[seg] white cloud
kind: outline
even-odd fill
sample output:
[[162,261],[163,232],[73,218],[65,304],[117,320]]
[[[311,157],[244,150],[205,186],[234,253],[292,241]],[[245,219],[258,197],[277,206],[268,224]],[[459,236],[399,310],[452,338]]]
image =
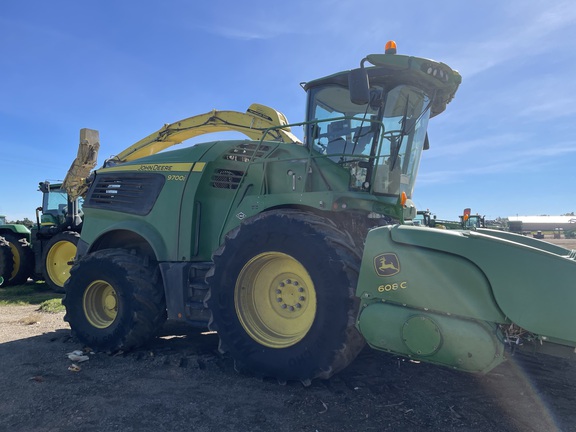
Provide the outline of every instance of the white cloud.
[[552,171],[556,165],[566,157],[576,153],[576,146],[571,142],[548,142],[544,136],[536,142],[534,138],[530,140],[522,140],[520,136],[512,135],[502,135],[445,146],[437,158],[427,157],[423,161],[426,171],[420,169],[418,184],[449,184],[460,183],[476,178],[481,178],[487,175],[500,175],[523,174]]
[[205,27],[204,30],[210,33],[226,38],[250,41],[251,40],[262,40],[271,39],[286,33],[282,28],[274,27],[270,27],[263,25],[257,25],[257,22],[249,25],[241,27],[217,26]]
[[549,143],[544,134],[542,141],[538,145],[526,150],[522,156],[528,159],[536,158],[549,157],[555,158],[574,153],[576,153],[576,145],[574,142],[554,143]]
[[[451,56],[454,64],[458,64],[461,72],[468,78],[502,63],[528,56],[536,56],[549,49],[549,44],[558,43],[558,39],[551,40],[554,33],[567,29],[573,33],[576,23],[576,9],[571,2],[549,2],[537,3],[535,8],[534,2],[519,6],[520,2],[513,2],[508,5],[507,12],[510,18],[502,21],[505,26],[498,31],[487,35],[477,35],[483,40],[475,42],[467,38],[465,46],[461,46],[456,55]],[[572,47],[572,39],[565,42],[568,47]]]
[[[488,154],[492,155],[498,152],[507,150],[509,151],[517,149],[525,140],[526,136],[520,133],[504,133],[506,134],[479,136],[473,139],[465,139],[461,141],[457,141],[457,136],[451,138],[451,142],[443,142],[438,144],[430,154],[426,154],[426,158],[433,159],[440,159],[453,158],[460,159],[461,155],[472,154],[477,155]],[[468,130],[462,135],[470,135]]]

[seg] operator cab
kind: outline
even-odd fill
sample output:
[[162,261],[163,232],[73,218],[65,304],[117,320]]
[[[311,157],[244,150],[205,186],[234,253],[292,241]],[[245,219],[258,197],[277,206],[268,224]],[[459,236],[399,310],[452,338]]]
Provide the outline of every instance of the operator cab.
[[[396,55],[395,50],[387,50],[390,54],[370,55],[363,60],[359,69],[339,73],[307,83],[303,87],[308,92],[307,123],[305,143],[311,150],[348,170],[350,175],[350,189],[385,196],[412,196],[422,151],[428,147],[427,128],[429,118],[441,112],[455,93],[460,81],[460,75],[445,65],[430,60]],[[364,68],[364,61],[370,61],[375,67]]]
[[[56,183],[52,184],[48,181],[39,183],[39,191],[43,193],[43,199],[41,211],[42,215],[40,221],[42,225],[59,225],[65,223],[69,210],[69,205],[68,196],[61,183]],[[80,212],[83,204],[84,199],[80,196],[78,203],[74,203],[78,208]]]
[[401,84],[388,90],[380,86],[372,86],[369,104],[358,105],[351,102],[347,90],[337,85],[327,85],[313,89],[310,94],[310,116],[315,120],[311,143],[313,149],[327,156],[333,161],[349,168],[351,175],[351,189],[370,190],[375,194],[398,195],[403,192],[411,196],[422,150],[425,142],[427,125],[430,114],[430,100],[427,95],[416,87]]

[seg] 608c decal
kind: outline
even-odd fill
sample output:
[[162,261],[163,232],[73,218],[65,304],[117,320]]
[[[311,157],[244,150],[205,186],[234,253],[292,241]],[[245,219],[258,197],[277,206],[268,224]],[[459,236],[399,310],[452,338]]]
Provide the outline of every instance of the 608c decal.
[[384,292],[395,291],[399,289],[406,289],[407,287],[407,281],[401,281],[403,282],[381,285],[377,288],[379,292]]

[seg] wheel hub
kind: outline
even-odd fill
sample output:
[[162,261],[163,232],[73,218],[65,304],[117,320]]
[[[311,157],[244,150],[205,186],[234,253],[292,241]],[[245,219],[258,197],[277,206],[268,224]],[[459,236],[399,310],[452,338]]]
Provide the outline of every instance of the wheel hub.
[[53,245],[48,252],[46,260],[46,267],[48,275],[54,284],[58,286],[63,287],[65,283],[70,276],[70,271],[71,265],[67,263],[74,259],[76,252],[76,245],[68,241],[60,241]]
[[19,251],[15,245],[11,242],[10,243],[10,248],[12,253],[13,259],[13,270],[11,276],[10,274],[10,278],[14,278],[17,274],[20,267],[20,255]]
[[238,276],[235,292],[235,304],[237,315],[242,325],[249,336],[260,344],[273,348],[285,348],[295,344],[304,338],[312,326],[316,313],[316,294],[313,283],[307,271],[301,263],[294,258],[286,254],[278,252],[267,252],[258,255],[251,259],[243,268]]
[[304,287],[298,280],[294,280],[289,278],[280,281],[275,291],[276,310],[282,314],[286,313],[286,316],[295,316],[302,313],[305,309],[307,305],[306,289]]
[[91,283],[86,289],[83,299],[83,307],[86,318],[91,325],[97,328],[104,329],[112,325],[118,314],[118,299],[117,294],[113,286],[103,280],[99,280]]
[[104,301],[104,305],[106,310],[111,311],[115,310],[117,305],[116,297],[114,295],[108,294],[105,299]]

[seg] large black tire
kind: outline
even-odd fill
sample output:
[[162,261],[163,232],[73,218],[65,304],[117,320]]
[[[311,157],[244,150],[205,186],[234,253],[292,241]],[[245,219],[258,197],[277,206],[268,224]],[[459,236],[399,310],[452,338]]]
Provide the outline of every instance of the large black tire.
[[43,277],[47,285],[53,290],[60,293],[64,292],[64,284],[70,276],[71,262],[75,257],[80,234],[73,231],[65,231],[55,235],[52,239],[49,240],[44,248],[42,259],[42,271]]
[[355,292],[361,259],[351,237],[325,218],[295,210],[279,210],[261,214],[245,222],[228,235],[223,245],[213,254],[214,266],[206,276],[210,289],[206,302],[212,313],[210,328],[217,331],[220,339],[220,350],[231,355],[238,369],[250,371],[258,376],[275,378],[280,382],[298,380],[307,385],[315,378],[327,379],[350,363],[364,346],[364,340],[354,326],[359,304]]
[[130,253],[122,249],[106,249],[86,255],[72,267],[69,278],[65,284],[66,293],[63,303],[66,308],[65,320],[69,322],[74,337],[92,349],[109,352],[126,351],[143,345],[154,336],[166,320],[166,309],[164,291],[157,262]]
[[13,268],[9,277],[5,279],[4,285],[19,285],[25,283],[32,274],[34,267],[34,253],[27,239],[15,233],[5,233],[4,237],[9,243],[13,259]]
[[5,237],[0,237],[0,276],[3,280],[2,286],[6,286],[5,284],[10,278],[13,272],[14,261],[12,251],[10,247],[10,243],[3,238]]

